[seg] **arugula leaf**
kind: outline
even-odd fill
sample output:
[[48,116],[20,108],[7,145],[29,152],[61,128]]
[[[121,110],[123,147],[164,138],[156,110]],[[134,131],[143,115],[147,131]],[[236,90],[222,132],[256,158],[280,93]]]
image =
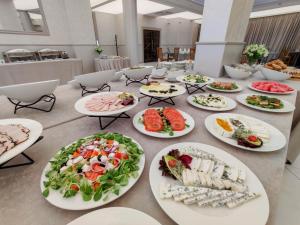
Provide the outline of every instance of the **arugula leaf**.
[[44,197],[48,197],[49,193],[49,189],[47,187],[42,193],[42,194]]

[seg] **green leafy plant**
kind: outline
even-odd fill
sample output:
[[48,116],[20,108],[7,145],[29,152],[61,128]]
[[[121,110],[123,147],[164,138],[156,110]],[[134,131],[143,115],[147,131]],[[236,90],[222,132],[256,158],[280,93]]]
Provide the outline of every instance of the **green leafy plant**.
[[96,52],[100,55],[103,51],[103,49],[99,46],[98,45],[95,49]]

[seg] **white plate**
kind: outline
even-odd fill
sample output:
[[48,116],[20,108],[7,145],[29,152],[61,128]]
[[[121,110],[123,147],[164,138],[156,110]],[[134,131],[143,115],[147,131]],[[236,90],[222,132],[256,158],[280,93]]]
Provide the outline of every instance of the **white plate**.
[[228,93],[232,93],[239,92],[243,90],[243,88],[240,84],[239,86],[236,82],[236,84],[238,87],[237,89],[231,90],[227,90],[217,89],[213,87],[212,87],[209,85],[206,86],[207,88],[215,91]]
[[[141,118],[144,113],[146,110],[146,109],[142,111],[137,113],[134,117],[133,120],[133,124],[136,129],[140,132],[147,135],[154,137],[161,138],[174,138],[182,136],[187,134],[191,132],[193,129],[195,125],[194,119],[188,114],[182,111],[177,109],[182,115],[186,121],[186,124],[190,125],[187,127],[182,131],[174,131],[174,135],[172,136],[171,137],[168,133],[152,132],[148,131],[145,129],[143,124],[139,122],[139,118]],[[159,108],[155,108],[153,109],[157,109]]]
[[199,83],[192,82],[186,81],[183,80],[184,77],[188,75],[182,75],[177,77],[176,76],[177,81],[188,84],[195,85],[204,86],[208,84],[213,82],[215,80],[212,78],[208,77],[209,80],[207,82]]
[[[48,196],[46,200],[53,205],[60,208],[70,210],[84,210],[99,207],[109,203],[119,198],[123,195],[137,182],[141,175],[143,171],[145,163],[145,152],[140,158],[140,160],[138,166],[139,166],[138,177],[136,178],[130,178],[129,181],[128,185],[121,188],[119,194],[120,195],[116,195],[112,193],[111,193],[108,200],[104,201],[103,198],[98,201],[91,200],[86,202],[82,200],[82,198],[80,194],[78,192],[76,196],[75,196],[71,198],[63,198],[62,194],[58,191],[51,189]],[[40,184],[41,191],[42,193],[44,189],[44,185],[43,182],[46,181],[45,173],[50,170],[50,163],[48,162],[42,173]],[[132,139],[138,146],[142,149],[141,145],[139,143]],[[86,138],[88,137],[83,137]]]
[[[241,149],[252,151],[261,152],[270,152],[279,150],[283,148],[286,144],[286,139],[285,137],[278,129],[271,125],[255,118],[239,114],[225,113],[219,113],[217,114],[213,114],[209,116],[205,119],[205,125],[208,131],[214,136],[220,140],[226,143]],[[238,145],[236,140],[234,139],[225,137],[220,135],[217,131],[215,126],[215,122],[216,118],[236,118],[234,119],[244,118],[247,120],[251,121],[256,124],[259,124],[266,128],[269,132],[270,138],[269,142],[264,142],[262,147],[256,148],[251,148],[239,145]]]
[[[280,99],[284,105],[284,107],[280,109],[272,109],[264,108],[257,106],[252,105],[247,103],[246,99],[248,96],[252,96],[252,94],[241,94],[243,95],[239,95],[236,97],[237,101],[244,105],[257,110],[268,112],[282,113],[293,112],[295,110],[295,106],[290,103],[287,101]],[[269,96],[267,97],[271,97],[273,96]]]
[[24,151],[28,148],[38,139],[41,134],[43,130],[43,129],[42,125],[38,122],[34,120],[19,118],[13,118],[11,119],[4,119],[0,120],[0,125],[16,124],[20,124],[29,129],[30,129],[29,137],[27,140],[11,149],[12,150],[7,151],[0,156],[0,164],[4,163],[13,158]]
[[253,90],[259,92],[271,94],[282,95],[286,95],[291,94],[295,92],[295,88],[293,91],[285,92],[276,92],[266,91],[254,88],[253,86],[252,88],[252,83],[247,85],[249,86],[248,87]]
[[170,97],[174,97],[184,94],[186,91],[187,90],[183,87],[179,85],[166,83],[160,83],[163,85],[172,85],[176,86],[174,88],[178,90],[176,92],[164,94],[158,93],[149,92],[149,91],[143,88],[143,86],[139,88],[140,93],[141,93],[148,96],[159,97],[163,98],[166,97],[166,98]]
[[137,97],[133,95],[134,99],[134,104],[126,106],[126,107],[116,110],[112,111],[108,111],[98,112],[89,111],[85,106],[86,102],[92,98],[92,97],[97,96],[109,94],[113,94],[115,93],[117,95],[123,93],[123,92],[114,91],[112,92],[105,92],[97,93],[90,95],[87,96],[80,99],[75,103],[75,110],[82,114],[94,116],[106,116],[119,114],[130,110],[134,108],[138,103],[138,99]]
[[67,224],[68,225],[123,225],[161,225],[160,223],[153,218],[146,214],[140,211],[131,208],[119,207],[108,207],[110,208],[105,208],[93,211],[82,216]]
[[223,108],[219,108],[204,106],[194,102],[193,99],[194,96],[205,95],[203,96],[207,96],[210,94],[196,94],[188,96],[187,101],[192,105],[198,108],[207,110],[212,111],[218,111],[216,112],[224,111],[228,111],[233,109],[237,106],[236,102],[232,99],[224,96],[222,96],[227,102],[227,106]]
[[[269,203],[267,195],[262,184],[253,172],[243,163],[233,156],[222,150],[212,146],[199,143],[180,143],[169,146],[160,151],[154,158],[151,164],[149,173],[150,185],[153,193],[160,206],[170,218],[172,218],[177,224],[184,225],[200,225],[198,224],[212,225],[265,225],[269,215]],[[215,155],[219,159],[230,165],[245,169],[247,176],[247,184],[250,191],[259,193],[261,196],[234,209],[220,208],[200,208],[195,205],[186,205],[180,202],[176,202],[171,199],[160,199],[159,192],[159,187],[161,183],[170,183],[179,184],[179,182],[167,177],[163,177],[161,174],[161,170],[158,169],[160,161],[163,155],[165,155],[171,150],[181,148],[187,146],[193,146]]]

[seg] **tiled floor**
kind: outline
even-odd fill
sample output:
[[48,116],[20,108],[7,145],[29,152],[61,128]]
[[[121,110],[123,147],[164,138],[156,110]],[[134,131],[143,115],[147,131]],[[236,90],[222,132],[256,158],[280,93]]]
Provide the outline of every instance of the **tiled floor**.
[[281,195],[279,196],[279,200],[278,207],[276,215],[276,221],[274,225],[300,225],[300,157],[291,165],[288,165],[287,164],[282,183],[281,191]]

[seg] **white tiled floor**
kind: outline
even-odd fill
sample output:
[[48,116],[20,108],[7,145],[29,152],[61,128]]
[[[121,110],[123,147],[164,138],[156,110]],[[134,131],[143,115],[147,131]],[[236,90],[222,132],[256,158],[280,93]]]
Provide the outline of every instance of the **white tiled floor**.
[[285,171],[282,183],[281,191],[281,195],[279,197],[278,209],[277,209],[275,225],[300,225],[300,156],[292,165],[287,165]]

